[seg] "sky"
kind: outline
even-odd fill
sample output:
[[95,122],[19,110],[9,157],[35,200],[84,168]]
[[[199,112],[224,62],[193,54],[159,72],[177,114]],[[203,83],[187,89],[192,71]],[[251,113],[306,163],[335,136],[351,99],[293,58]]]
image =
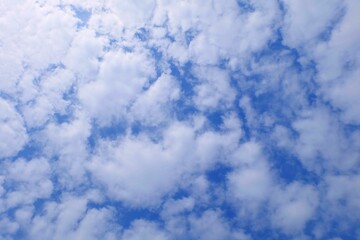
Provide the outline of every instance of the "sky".
[[0,0],[0,239],[28,239],[81,240],[102,239],[141,240],[201,240],[312,239],[343,240],[360,239],[360,0],[60,0]]

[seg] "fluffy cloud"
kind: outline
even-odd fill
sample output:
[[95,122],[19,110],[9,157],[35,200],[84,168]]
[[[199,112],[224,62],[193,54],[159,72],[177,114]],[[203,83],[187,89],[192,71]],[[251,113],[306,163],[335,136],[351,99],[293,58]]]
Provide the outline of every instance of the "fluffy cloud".
[[151,139],[143,135],[135,136],[128,136],[121,138],[114,142],[103,141],[93,158],[89,163],[88,167],[96,182],[103,184],[110,197],[123,201],[131,205],[140,206],[156,206],[164,195],[176,191],[175,186],[182,186],[181,181],[188,181],[188,177],[199,172],[207,169],[220,159],[217,153],[222,148],[228,147],[227,143],[231,144],[238,135],[233,136],[230,134],[222,136],[211,132],[206,132],[196,137],[195,129],[190,126],[179,123],[175,123],[165,130],[161,139]]
[[[284,1],[286,13],[284,21],[283,33],[284,35],[284,42],[288,45],[294,47],[305,44],[312,44],[318,40],[321,36],[321,34],[326,34],[328,30],[332,28],[336,23],[333,19],[340,18],[342,13],[339,9],[343,8],[342,2],[337,0],[329,1],[318,1],[315,3],[311,1],[302,1],[302,2],[291,0]],[[322,14],[318,13],[321,8]]]
[[44,206],[44,212],[33,217],[31,223],[28,227],[28,239],[37,239],[40,237],[44,237],[54,239],[61,239],[65,238],[72,239],[96,239],[100,238],[109,239],[116,239],[120,229],[112,228],[111,221],[113,217],[113,213],[110,209],[104,208],[97,209],[95,208],[88,208],[87,205],[90,199],[84,198],[75,198],[72,197],[63,199],[62,203],[50,202]]
[[136,220],[138,221],[134,221],[130,229],[127,229],[124,233],[122,237],[123,239],[132,240],[150,239],[159,240],[165,240],[170,239],[170,237],[166,232],[162,231],[156,223],[154,223],[142,220]]
[[272,216],[272,221],[275,226],[279,227],[288,233],[296,233],[303,230],[307,222],[314,217],[316,210],[318,206],[318,194],[316,190],[313,186],[305,185],[298,183],[292,183],[287,186],[274,196],[272,200],[274,207],[274,212]]
[[358,2],[354,0],[309,1],[283,0],[174,1],[170,0],[125,1],[113,0],[82,1],[78,0],[4,1],[0,3],[0,178],[0,239],[7,239],[237,239],[279,238],[310,239],[355,239],[359,234],[359,195],[356,190],[359,186],[360,133],[359,128],[359,51]]
[[20,116],[12,105],[3,99],[0,99],[0,120],[1,124],[0,129],[0,158],[10,157],[17,154],[24,146],[28,140],[27,132],[25,127],[21,116]]
[[125,109],[142,91],[149,78],[154,76],[153,62],[145,52],[131,52],[127,53],[120,50],[116,52],[110,52],[106,55],[99,71],[98,78],[93,81],[86,84],[79,89],[79,98],[85,108],[90,116],[98,120],[100,125],[108,125],[113,119],[117,120],[126,113]]
[[145,125],[157,125],[163,122],[173,119],[172,117],[173,113],[172,108],[172,102],[173,104],[180,98],[180,90],[178,84],[174,78],[168,75],[161,75],[156,81],[156,82],[151,85],[147,91],[139,96],[132,106],[130,111],[134,117],[132,118],[136,121],[138,121]]
[[2,204],[5,209],[23,205],[26,204],[31,204],[38,199],[51,197],[50,196],[53,190],[53,185],[50,179],[51,170],[48,161],[45,159],[33,159],[29,161],[25,161],[24,159],[19,159],[12,162],[5,162],[2,167],[5,171],[4,178],[9,183],[9,187],[5,187],[5,190],[3,194]]
[[55,168],[54,171],[57,172],[57,177],[62,187],[70,189],[85,183],[86,177],[85,165],[88,155],[87,140],[90,134],[90,126],[87,121],[87,119],[84,115],[80,115],[72,121],[67,123],[57,124],[51,123],[39,134],[38,141],[44,149],[44,154],[53,160],[52,163]]

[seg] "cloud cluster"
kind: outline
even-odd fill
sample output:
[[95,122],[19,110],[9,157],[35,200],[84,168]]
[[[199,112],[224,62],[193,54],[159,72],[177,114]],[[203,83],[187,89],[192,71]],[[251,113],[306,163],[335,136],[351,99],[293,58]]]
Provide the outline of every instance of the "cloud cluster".
[[194,1],[151,0],[135,1],[105,0],[83,1],[78,0],[20,1],[2,0],[0,7],[0,239],[212,239],[356,239],[360,237],[360,196],[357,190],[360,186],[360,58],[359,2],[355,0],[338,1],[258,0]]

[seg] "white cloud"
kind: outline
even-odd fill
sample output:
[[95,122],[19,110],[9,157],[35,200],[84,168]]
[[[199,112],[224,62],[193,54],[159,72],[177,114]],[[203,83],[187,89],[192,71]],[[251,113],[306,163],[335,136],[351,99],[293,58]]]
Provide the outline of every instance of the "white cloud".
[[[356,23],[359,19],[357,12],[360,7],[358,1],[334,1],[318,1],[315,3],[312,1],[286,1],[287,11],[284,22],[285,25],[283,29],[285,43],[297,48],[304,52],[303,58],[314,61],[318,71],[316,79],[320,87],[319,95],[328,101],[342,112],[342,119],[345,123],[358,124],[359,120],[358,115],[360,114],[358,106],[359,99],[356,93],[360,90],[357,78],[359,71],[359,28]],[[319,38],[321,34],[328,36],[323,40]],[[303,12],[298,10],[303,8]]]
[[103,208],[95,209],[97,208],[88,208],[87,205],[90,199],[86,196],[82,198],[77,198],[71,197],[62,199],[61,203],[49,202],[45,204],[43,213],[34,216],[30,225],[28,225],[27,238],[32,239],[46,238],[49,239],[96,239],[100,238],[107,239],[117,239],[119,233],[121,229],[120,228],[116,229],[111,223],[113,217],[113,213],[111,209]]
[[191,213],[194,209],[196,204],[196,200],[191,197],[185,197],[177,200],[171,199],[167,200],[164,204],[161,212],[161,216],[165,224],[164,228],[171,234],[172,238],[185,238],[188,229],[187,225],[187,221],[188,213]]
[[[34,69],[40,70],[46,68],[49,64],[58,63],[69,48],[70,43],[76,31],[75,25],[77,21],[70,10],[66,8],[61,9],[57,7],[49,5],[40,6],[32,1],[23,1],[23,4],[14,4],[14,6],[6,8],[8,3],[4,4],[1,25],[4,26],[1,36],[2,42],[2,53],[6,56],[17,56],[17,69],[11,65],[7,70],[11,72],[19,69],[19,63],[30,66]],[[16,78],[15,76],[9,81],[16,81],[22,71],[15,71],[19,74]],[[18,17],[21,12],[21,18]]]
[[[238,7],[237,2],[232,0],[219,4],[216,2],[208,2],[186,1],[177,2],[167,1],[160,1],[155,11],[154,18],[154,23],[159,26],[166,24],[169,32],[176,41],[165,47],[167,53],[182,64],[190,60],[201,65],[216,65],[221,59],[228,59],[238,63],[234,65],[234,69],[238,67],[240,61],[243,61],[246,56],[261,49],[272,38],[273,34],[272,29],[277,23],[280,14],[276,1],[257,1],[253,4],[256,11],[243,13]],[[192,35],[189,44],[186,34]]]
[[192,211],[192,208],[193,210],[195,204],[195,200],[193,198],[189,197],[185,198],[184,198],[177,200],[172,200],[172,199],[166,202],[163,207],[162,215],[164,218],[169,217],[175,216],[184,212],[188,211]]
[[[356,165],[359,154],[354,145],[350,142],[345,137],[340,124],[326,111],[322,109],[316,109],[304,113],[304,117],[297,120],[293,123],[294,129],[300,134],[295,144],[295,150],[299,156],[303,164],[311,170],[320,171],[323,169],[333,169],[346,171],[351,169]],[[321,162],[318,160],[322,158],[325,159]],[[344,159],[340,162],[338,159]]]
[[75,117],[72,121],[59,124],[51,123],[38,135],[37,140],[44,148],[44,154],[50,158],[53,159],[52,164],[55,168],[54,170],[58,177],[59,183],[65,188],[72,189],[72,188],[83,184],[86,179],[85,163],[89,155],[87,144],[87,140],[90,135],[91,128],[88,121],[90,121],[81,113],[75,113]]
[[190,217],[190,234],[189,232],[190,238],[197,239],[219,240],[224,239],[232,239],[245,240],[249,239],[245,234],[240,231],[231,232],[229,225],[224,221],[221,215],[218,211],[208,210],[203,213],[200,217]]
[[168,75],[161,75],[149,88],[149,89],[139,96],[132,106],[130,111],[132,115],[134,120],[139,121],[143,124],[156,125],[162,122],[166,122],[173,119],[171,109],[172,111],[172,103],[179,99],[180,95],[180,90],[178,84],[174,78]]
[[310,0],[301,1],[291,0],[284,0],[286,14],[284,20],[284,26],[282,29],[284,37],[284,43],[292,47],[296,47],[305,44],[311,44],[317,41],[321,34],[326,32],[327,28],[332,27],[334,17],[340,17],[341,12],[338,11],[343,7],[342,1],[337,0],[325,1],[323,0],[314,2]]
[[163,143],[158,144],[144,136],[136,137],[126,137],[125,139],[112,143],[104,141],[100,146],[98,153],[89,164],[89,168],[93,176],[95,181],[104,184],[110,197],[115,199],[122,200],[131,205],[146,206],[157,204],[162,196],[176,187],[176,185],[184,171],[192,169],[194,158],[188,150],[194,142],[193,133],[190,128],[180,124],[176,124],[169,129],[165,134]]
[[305,185],[296,182],[288,185],[278,193],[275,192],[273,198],[272,196],[273,212],[271,217],[272,219],[272,224],[280,228],[287,233],[295,234],[303,231],[307,222],[314,217],[319,201],[318,197],[318,193],[313,186]]
[[258,168],[254,169],[250,168],[246,168],[233,172],[229,176],[229,186],[232,191],[231,194],[235,199],[252,202],[252,203],[265,200],[268,197],[271,185],[268,169],[264,168]]
[[313,56],[319,70],[318,79],[321,89],[321,93],[325,99],[329,100],[334,106],[342,111],[342,120],[346,123],[359,124],[359,119],[358,117],[360,113],[358,107],[359,99],[356,93],[360,90],[358,81],[359,71],[359,48],[360,50],[359,39],[360,41],[359,26],[355,23],[360,19],[357,13],[360,8],[358,1],[346,1],[345,14],[342,20],[333,32],[329,41],[318,45]]
[[108,0],[107,3],[107,7],[112,11],[117,14],[120,19],[128,28],[137,27],[142,27],[147,24],[151,17],[156,6],[156,0],[145,0],[139,1],[141,0],[130,1]]
[[38,199],[49,198],[53,190],[53,184],[50,179],[51,171],[50,165],[46,159],[40,158],[42,159],[32,159],[28,161],[22,159],[18,159],[12,162],[8,161],[2,164],[3,171],[5,171],[4,178],[8,184],[10,182],[13,187],[6,188],[5,186],[2,200],[4,209],[3,210],[23,205],[32,204]]
[[[0,4],[0,129],[0,238],[11,239],[19,235],[30,239],[247,239],[265,229],[271,234],[279,232],[293,239],[326,238],[330,227],[339,223],[339,228],[330,231],[348,231],[356,234],[355,224],[359,216],[358,170],[360,151],[359,116],[359,31],[359,2],[352,0],[309,1],[283,0],[174,1],[168,0],[125,1],[115,0],[96,1],[62,0],[17,1],[3,0]],[[161,221],[144,216],[120,216],[119,204],[128,211],[142,209],[154,211]],[[282,151],[290,157],[283,166],[287,176],[278,173],[278,163],[282,164]],[[81,10],[90,16],[81,25]],[[224,114],[217,120],[211,119],[214,112]],[[249,236],[237,227],[248,226]],[[121,223],[128,221],[131,227],[124,229]],[[313,175],[316,181],[311,178],[301,179],[303,175]],[[138,35],[142,30],[146,36],[143,40]],[[121,134],[112,126],[121,126]],[[229,209],[236,217],[227,216]],[[307,225],[313,219],[314,227]],[[287,170],[296,172],[292,177]]]
[[6,218],[2,218],[0,221],[0,233],[2,238],[6,240],[7,239],[11,239],[12,234],[13,234],[18,230],[19,226],[17,223],[10,220]]
[[221,159],[221,152],[232,149],[234,141],[240,137],[237,131],[232,129],[223,134],[218,134],[210,132],[205,132],[197,136],[193,127],[183,123],[174,123],[164,130],[159,140],[154,141],[145,135],[133,136],[128,136],[121,138],[114,142],[102,141],[96,155],[92,159],[88,166],[96,182],[103,184],[111,198],[124,201],[130,205],[141,206],[149,206],[158,204],[162,196],[175,190],[180,186],[182,182],[186,183],[189,177],[193,174],[208,169]]
[[103,57],[105,53],[104,52],[104,48],[107,44],[107,40],[103,37],[96,37],[96,32],[91,29],[85,29],[78,32],[74,38],[69,49],[63,59],[62,63],[79,78],[80,82],[88,82],[96,80],[97,75],[101,64],[98,58]]
[[43,74],[39,83],[34,83],[34,78],[37,78],[36,73],[28,73],[19,84],[19,88],[21,91],[20,99],[22,103],[20,109],[28,128],[39,128],[44,127],[49,120],[52,119],[54,114],[57,113],[61,115],[65,115],[69,113],[69,109],[72,104],[70,100],[64,99],[64,95],[69,94],[71,88],[75,83],[75,76],[71,71],[58,67],[52,72]]
[[360,194],[354,189],[358,189],[360,184],[360,179],[359,175],[353,174],[351,175],[330,175],[325,177],[325,182],[327,186],[328,190],[326,194],[326,197],[331,207],[328,209],[333,213],[340,217],[344,218],[348,218],[356,222],[357,217],[360,212]]
[[171,239],[169,235],[158,227],[156,223],[151,222],[143,220],[137,220],[133,222],[131,227],[125,231],[123,235],[122,234],[122,239],[127,240],[151,240],[149,239],[158,240],[166,240]]
[[24,126],[23,120],[14,107],[8,102],[1,98],[0,99],[0,158],[4,158],[13,156],[17,154],[24,146],[27,143],[28,139],[26,128]]
[[270,198],[271,194],[276,186],[268,163],[262,152],[261,146],[255,142],[248,142],[239,146],[239,148],[233,152],[229,159],[230,163],[236,168],[227,175],[227,186],[228,198],[231,203],[237,207],[239,218],[245,218],[252,219],[258,216],[261,206]]
[[194,101],[196,105],[200,110],[217,109],[225,108],[230,107],[234,100],[236,95],[234,89],[230,85],[230,77],[226,71],[213,67],[206,68],[198,68],[194,69],[194,73],[196,77],[200,79],[200,84],[195,87],[196,95]]
[[[227,175],[228,198],[238,209],[238,217],[242,219],[246,218],[246,221],[253,221],[260,226],[268,221],[276,228],[280,228],[283,232],[294,236],[302,233],[308,221],[314,217],[319,204],[319,194],[314,186],[302,184],[298,182],[287,184],[281,183],[270,167],[268,161],[265,157],[261,147],[258,143],[254,142],[243,143],[231,156],[231,162],[236,168]],[[266,214],[260,212],[262,209]]]
[[89,115],[94,118],[102,125],[108,125],[113,120],[118,120],[122,115],[126,113],[126,107],[143,91],[142,89],[148,81],[150,77],[154,77],[154,67],[153,62],[146,52],[132,52],[128,53],[118,50],[119,51],[107,53],[101,66],[97,79],[84,85],[80,85],[79,94],[79,98],[82,104]]

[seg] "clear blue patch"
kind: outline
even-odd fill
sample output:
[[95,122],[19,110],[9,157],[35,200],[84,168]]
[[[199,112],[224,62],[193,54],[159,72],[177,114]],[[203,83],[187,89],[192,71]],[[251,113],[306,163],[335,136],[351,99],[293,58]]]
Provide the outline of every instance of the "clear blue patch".
[[185,40],[187,45],[189,45],[193,39],[197,36],[198,32],[197,31],[193,29],[188,29],[190,30],[185,31]]
[[92,134],[93,133],[97,134],[99,138],[103,139],[107,139],[114,140],[120,136],[120,135],[124,135],[126,133],[127,125],[121,122],[119,123],[117,123],[110,126],[102,127],[95,126],[92,130]]
[[95,122],[92,123],[92,128],[91,135],[88,137],[87,142],[90,152],[92,152],[95,148],[98,142],[98,140],[102,139],[109,140],[115,140],[121,136],[125,136],[126,132],[128,126],[127,123],[123,122],[118,122],[111,124],[113,125],[102,127],[100,126]]
[[32,141],[31,141],[25,145],[24,148],[12,159],[14,160],[18,158],[23,158],[28,160],[42,156],[41,155],[41,146],[40,146],[36,143]]
[[240,12],[254,12],[255,10],[255,8],[252,3],[248,0],[237,0],[236,2],[240,9]]
[[187,63],[180,67],[174,62],[171,61],[169,62],[170,66],[171,74],[173,76],[179,81],[182,92],[182,97],[189,99],[190,98],[194,95],[194,84],[195,84],[197,80],[191,72],[192,67],[192,63],[191,62],[187,62]]
[[73,11],[74,10],[76,17],[81,21],[77,24],[78,28],[83,27],[87,24],[88,21],[91,16],[91,12],[89,10],[81,8],[82,7],[72,6]]
[[237,217],[237,213],[235,207],[227,202],[225,201],[224,201],[218,206],[223,216],[227,221],[227,222],[231,228],[232,229],[236,229],[240,227],[239,220]]
[[165,36],[165,38],[169,39],[170,41],[171,42],[175,42],[176,41],[174,36],[172,36],[168,31]]
[[178,189],[175,193],[171,194],[171,198],[175,200],[178,200],[189,197],[190,196],[189,192],[184,189]]
[[227,174],[231,172],[232,170],[232,168],[224,164],[220,163],[217,163],[213,168],[206,172],[206,176],[209,181],[217,184],[222,183],[224,184],[226,182],[227,178]]
[[194,105],[190,104],[186,100],[182,99],[179,99],[181,100],[175,102],[174,107],[174,114],[177,120],[182,121],[188,120],[199,112]]
[[313,92],[309,93],[307,97],[309,105],[311,106],[315,106],[317,102],[318,98],[316,94],[317,93],[311,93]]
[[68,114],[54,113],[54,120],[55,120],[57,124],[61,124],[70,122],[72,118],[72,116]]
[[217,66],[219,68],[225,70],[230,70],[228,69],[229,67],[229,59],[227,58],[223,58],[219,60]]
[[149,49],[151,54],[151,55],[155,61],[156,63],[156,78],[157,78],[161,75],[163,71],[162,69],[161,62],[163,58],[163,56],[162,52],[158,49],[154,47],[153,47]]
[[192,64],[193,63],[189,62],[179,67],[174,61],[169,61],[170,66],[171,74],[179,83],[181,91],[181,96],[179,100],[175,102],[174,109],[175,116],[179,120],[185,120],[199,112],[191,100],[195,93],[194,90],[194,86],[197,81],[197,79],[191,74]]
[[140,134],[147,134],[147,135],[154,143],[158,143],[161,140],[162,136],[159,132],[166,127],[166,123],[160,124],[154,126],[145,124],[139,121],[136,121],[132,123],[130,127],[132,136],[133,135],[136,136]]
[[251,98],[252,107],[257,111],[255,112],[262,114],[267,112],[271,112],[272,114],[275,110],[278,114],[279,113],[279,109],[283,108],[284,106],[278,103],[280,103],[280,102],[277,95],[275,93],[271,92],[267,92],[257,96],[254,93],[250,94]]
[[[105,35],[108,41],[107,45],[104,46],[103,49],[104,52],[108,52],[119,49],[120,48],[120,44],[118,40],[110,36],[106,35]],[[132,50],[131,48],[127,49],[126,47],[122,47],[125,53],[126,52],[131,52]],[[96,37],[99,37],[104,36],[103,34],[96,33]]]
[[345,135],[348,137],[349,137],[356,132],[360,132],[360,125],[358,124],[345,124],[343,127]]
[[134,51],[134,48],[132,47],[126,46],[122,46],[122,50],[127,53],[130,53]]
[[150,221],[154,221],[161,224],[162,222],[161,218],[160,217],[158,209],[135,208],[129,207],[119,202],[108,201],[102,204],[90,203],[88,205],[89,208],[94,208],[98,209],[104,207],[111,207],[115,209],[116,211],[116,223],[120,226],[121,226],[125,229],[129,228],[130,227],[132,222],[139,219],[142,219]]
[[135,38],[139,39],[140,41],[144,42],[148,40],[149,40],[150,36],[149,30],[148,30],[144,28],[140,28],[135,34]]
[[149,210],[147,209],[137,209],[121,208],[117,208],[118,216],[120,225],[124,227],[125,228],[129,228],[131,224],[134,220],[142,219],[150,221],[154,221],[159,224],[161,225],[162,221],[160,217],[158,212]]
[[282,179],[286,182],[291,183],[289,182],[298,181],[303,182],[308,184],[317,185],[321,182],[321,177],[315,173],[308,170],[303,166],[298,158],[292,154],[284,150],[275,148],[276,147],[272,146],[267,149],[266,153],[269,157],[270,164],[277,174]]
[[205,115],[210,123],[212,128],[218,131],[220,131],[223,123],[223,119],[224,113],[221,111],[212,111],[214,112],[205,113]]

